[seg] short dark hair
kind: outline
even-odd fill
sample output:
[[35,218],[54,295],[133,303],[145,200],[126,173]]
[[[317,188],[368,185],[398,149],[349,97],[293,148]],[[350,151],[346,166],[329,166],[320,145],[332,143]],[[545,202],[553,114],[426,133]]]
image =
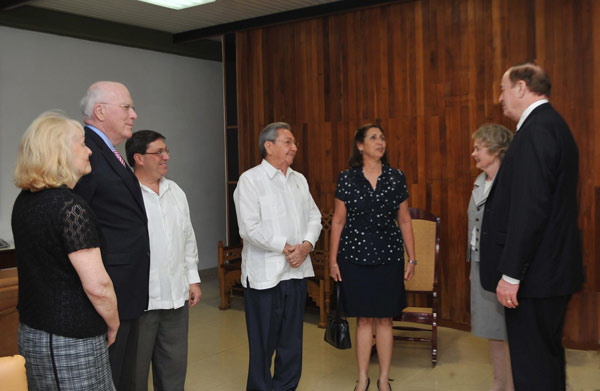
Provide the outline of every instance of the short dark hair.
[[550,98],[551,88],[551,82],[549,77],[545,70],[536,64],[528,62],[512,66],[509,70],[509,78],[512,84],[513,85],[520,80],[524,81],[530,91],[540,95],[544,95]]
[[141,154],[145,154],[147,150],[149,144],[159,139],[165,140],[167,138],[159,133],[155,131],[151,130],[139,130],[141,131],[134,132],[131,138],[127,139],[125,147],[126,151],[126,157],[128,162],[131,167],[135,167],[135,162],[134,155],[137,153]]
[[[370,123],[363,125],[356,130],[354,137],[354,141],[353,148],[349,162],[349,166],[356,168],[363,166],[363,158],[362,154],[358,148],[358,143],[364,143],[365,138],[367,131],[371,128],[375,128],[379,129],[383,134],[384,132],[383,128],[377,123]],[[381,159],[382,164],[389,164],[387,156],[387,148]]]

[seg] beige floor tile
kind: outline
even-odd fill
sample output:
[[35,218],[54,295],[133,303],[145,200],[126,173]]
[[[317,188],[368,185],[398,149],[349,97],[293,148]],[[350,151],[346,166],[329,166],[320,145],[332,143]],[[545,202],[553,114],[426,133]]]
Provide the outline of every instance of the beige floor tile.
[[[231,309],[224,311],[218,309],[220,301],[215,270],[201,271],[203,297],[201,301],[190,313],[188,368],[186,391],[240,391],[245,389],[248,361],[247,337],[242,297],[233,296]],[[488,355],[486,340],[475,337],[469,333],[446,328],[438,328],[438,365],[433,369],[431,365],[431,350],[426,344],[410,342],[395,342],[390,376],[395,380],[391,383],[394,390],[417,391],[486,391],[492,386],[492,370]],[[306,310],[304,329],[303,374],[299,387],[300,391],[353,391],[356,379],[355,349],[337,350],[323,341],[324,330],[317,328],[318,312],[314,310]],[[600,391],[600,352],[567,350],[568,391]],[[372,380],[371,391],[377,390],[375,383],[378,376],[377,358],[373,356],[368,374]],[[351,330],[355,330],[355,321],[350,319]]]

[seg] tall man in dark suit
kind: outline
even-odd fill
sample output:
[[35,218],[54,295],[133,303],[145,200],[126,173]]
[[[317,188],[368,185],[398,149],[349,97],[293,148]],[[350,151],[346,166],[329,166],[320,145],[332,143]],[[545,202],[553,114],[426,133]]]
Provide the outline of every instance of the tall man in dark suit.
[[571,294],[579,290],[583,281],[582,255],[578,225],[577,185],[578,177],[578,148],[567,124],[548,102],[551,86],[548,74],[536,64],[527,63],[511,67],[502,77],[500,101],[506,117],[518,122],[516,134],[497,175],[496,181],[488,197],[482,224],[481,251],[481,283],[486,290],[496,292],[499,302],[505,306],[507,328],[514,380],[515,390],[538,391],[566,390],[565,351],[562,345],[562,332],[565,315]]
[[115,343],[109,348],[109,357],[115,386],[119,391],[130,390],[136,353],[137,327],[137,320],[147,307],[148,299],[149,267],[150,255],[146,213],[139,183],[133,172],[126,164],[115,147],[132,136],[132,129],[134,121],[137,117],[129,90],[121,83],[100,81],[93,84],[81,101],[81,108],[84,116],[85,128],[85,143],[92,151],[90,158],[92,169],[91,173],[83,177],[74,190],[86,200],[97,216],[102,228],[105,244],[102,256],[106,269],[113,282],[118,302],[118,308],[121,324]]

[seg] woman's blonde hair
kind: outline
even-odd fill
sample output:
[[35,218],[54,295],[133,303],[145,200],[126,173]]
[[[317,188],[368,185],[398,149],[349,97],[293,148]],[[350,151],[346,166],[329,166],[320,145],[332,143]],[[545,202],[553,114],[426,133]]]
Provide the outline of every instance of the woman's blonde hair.
[[14,180],[17,187],[27,190],[36,191],[47,188],[53,188],[76,183],[81,176],[73,163],[73,138],[76,134],[74,129],[79,129],[83,134],[83,127],[79,122],[70,118],[63,111],[53,110],[43,113],[34,120],[24,134],[20,143],[14,174]]

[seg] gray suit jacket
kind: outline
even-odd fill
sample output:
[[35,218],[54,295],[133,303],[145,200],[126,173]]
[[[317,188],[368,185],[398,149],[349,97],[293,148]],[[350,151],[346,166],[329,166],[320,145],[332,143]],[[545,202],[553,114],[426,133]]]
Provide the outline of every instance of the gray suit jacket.
[[[468,222],[467,261],[471,261],[479,262],[480,260],[479,244],[481,227],[484,211],[485,204],[487,197],[484,193],[484,187],[487,176],[483,171],[475,180],[473,189],[468,208]],[[475,250],[472,250],[471,243],[474,227],[476,227],[476,237],[477,245]]]

